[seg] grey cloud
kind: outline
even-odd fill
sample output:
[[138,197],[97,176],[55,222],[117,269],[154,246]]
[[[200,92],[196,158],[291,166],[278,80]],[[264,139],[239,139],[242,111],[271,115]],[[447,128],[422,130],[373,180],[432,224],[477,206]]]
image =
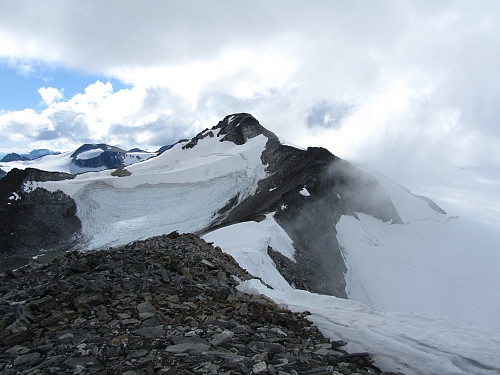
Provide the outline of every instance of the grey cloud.
[[[119,124],[112,125],[110,132],[110,135],[114,136],[120,140],[120,144],[127,145],[126,148],[133,146],[142,146],[146,145],[151,146],[160,146],[172,144],[184,137],[187,128],[192,125],[190,121],[182,118],[183,117],[160,115],[156,121],[147,123],[139,127],[135,126],[127,126]],[[148,131],[152,133],[150,137],[144,141],[140,142],[138,141],[139,137],[144,131]],[[187,135],[189,137],[195,134]]]
[[57,139],[61,137],[61,133],[55,130],[52,130],[44,129],[40,131],[39,131],[35,138],[38,140],[53,140]]
[[61,111],[57,111],[49,115],[48,117],[55,126],[55,131],[62,137],[77,138],[86,138],[90,136],[89,128],[86,122],[85,114],[78,112],[70,110],[63,110]]

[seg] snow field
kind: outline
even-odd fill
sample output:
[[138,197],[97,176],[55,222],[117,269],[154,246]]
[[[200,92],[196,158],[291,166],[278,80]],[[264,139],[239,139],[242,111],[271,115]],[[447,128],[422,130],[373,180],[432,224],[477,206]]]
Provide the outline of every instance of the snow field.
[[40,182],[29,188],[41,187],[51,191],[60,190],[72,197],[77,205],[77,215],[82,223],[82,233],[88,240],[88,248],[122,245],[137,240],[168,233],[174,230],[195,233],[208,227],[216,218],[217,212],[236,196],[242,200],[257,189],[257,182],[265,176],[265,167],[259,159],[268,140],[265,136],[257,136],[241,146],[211,138],[201,139],[195,147],[182,150],[182,144],[178,144],[157,157],[132,165],[127,168],[133,175],[122,177],[113,177],[109,170],[78,175],[73,180]]

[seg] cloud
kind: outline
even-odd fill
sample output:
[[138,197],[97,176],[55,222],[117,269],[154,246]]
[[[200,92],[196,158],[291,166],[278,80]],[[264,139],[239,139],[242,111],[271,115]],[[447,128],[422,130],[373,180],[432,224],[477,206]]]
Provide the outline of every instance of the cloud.
[[85,88],[84,92],[76,95],[67,100],[54,101],[53,96],[57,97],[59,92],[42,88],[40,92],[50,106],[38,112],[31,109],[0,113],[0,130],[4,136],[0,141],[4,144],[23,141],[32,146],[48,148],[64,147],[60,151],[66,151],[77,147],[83,143],[106,143],[127,148],[140,146],[155,149],[166,144],[175,143],[179,138],[192,136],[205,127],[210,127],[216,124],[206,120],[206,111],[194,113],[190,104],[183,98],[174,94],[166,88],[158,87],[124,89],[114,92],[111,84],[98,81]]
[[54,102],[54,101],[58,101],[62,99],[63,97],[63,90],[59,90],[55,88],[51,87],[41,87],[38,91],[38,92],[42,98],[42,101],[48,106]]

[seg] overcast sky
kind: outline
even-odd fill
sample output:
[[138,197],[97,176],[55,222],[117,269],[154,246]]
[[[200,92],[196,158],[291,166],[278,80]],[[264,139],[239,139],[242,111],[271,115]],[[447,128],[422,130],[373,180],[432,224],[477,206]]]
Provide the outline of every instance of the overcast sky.
[[0,152],[24,152],[36,148],[69,150],[87,142],[103,142],[127,148],[136,147],[155,149],[214,125],[228,113],[251,112],[262,124],[288,141],[301,146],[323,146],[339,156],[368,165],[410,184],[413,176],[445,166],[498,165],[500,156],[500,1],[377,1],[144,1],[16,1],[0,2]]

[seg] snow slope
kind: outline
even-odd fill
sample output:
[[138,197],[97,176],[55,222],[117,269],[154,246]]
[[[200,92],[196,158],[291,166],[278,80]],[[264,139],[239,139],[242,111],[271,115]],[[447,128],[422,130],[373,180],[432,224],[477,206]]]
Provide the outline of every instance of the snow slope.
[[298,312],[308,311],[313,314],[308,317],[320,330],[325,336],[335,340],[348,341],[347,350],[354,352],[368,351],[374,355],[375,364],[385,371],[401,371],[409,375],[467,375],[471,374],[482,375],[492,375],[500,373],[500,337],[448,318],[426,314],[406,313],[390,313],[377,311],[355,301],[341,299],[331,296],[320,295],[300,290],[288,290],[270,289],[254,279],[242,283],[238,288],[242,292],[266,295],[283,307]]
[[348,297],[383,311],[422,312],[440,314],[457,318],[480,327],[500,333],[500,273],[498,269],[500,262],[500,253],[494,245],[500,243],[498,234],[471,219],[440,214],[430,208],[426,202],[414,196],[398,185],[379,177],[404,221],[403,225],[384,223],[368,215],[358,214],[358,218],[343,216],[336,226],[338,240],[343,250],[348,269],[346,278]]
[[197,232],[206,228],[212,223],[217,221],[218,212],[234,197],[241,201],[256,189],[258,181],[265,176],[265,167],[259,159],[267,141],[266,136],[261,135],[251,139],[241,146],[207,137],[199,141],[195,147],[183,149],[184,143],[179,143],[159,156],[127,167],[132,176],[120,177],[111,176],[111,171],[91,172],[79,175],[73,180],[42,182],[24,188],[31,189],[41,187],[51,191],[61,190],[72,197],[77,205],[77,215],[81,221],[83,234],[88,240],[87,248],[122,245],[137,240],[168,233],[174,230],[181,232]]

